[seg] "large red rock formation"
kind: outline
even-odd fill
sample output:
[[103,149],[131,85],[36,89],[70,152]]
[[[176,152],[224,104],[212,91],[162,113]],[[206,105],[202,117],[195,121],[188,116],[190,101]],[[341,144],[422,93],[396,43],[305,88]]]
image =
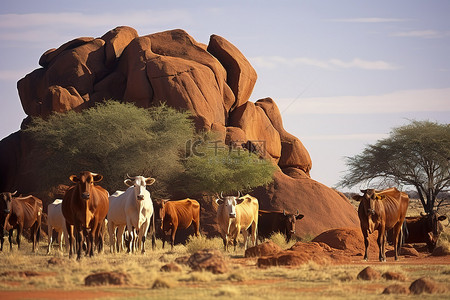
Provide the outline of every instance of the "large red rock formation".
[[[39,60],[41,67],[22,78],[17,85],[23,109],[28,116],[46,116],[53,112],[79,111],[105,99],[113,99],[132,102],[141,107],[147,107],[164,102],[173,107],[190,110],[198,130],[212,130],[218,132],[218,136],[229,145],[240,147],[244,144],[251,145],[263,156],[270,159],[279,166],[279,170],[274,176],[274,182],[267,187],[258,188],[255,192],[263,208],[285,209],[291,211],[299,210],[306,217],[297,224],[298,233],[316,234],[328,228],[358,226],[357,214],[348,201],[331,189],[311,179],[309,174],[312,164],[309,154],[299,139],[284,130],[280,112],[274,100],[267,98],[255,102],[248,102],[258,75],[242,53],[232,44],[220,36],[212,35],[208,45],[197,42],[183,30],[173,30],[141,36],[133,28],[122,26],[109,31],[100,38],[84,37],[72,40],[55,49],[47,50]],[[39,157],[31,158],[27,149],[30,145],[25,136],[18,132],[0,142],[0,190],[18,190],[22,193],[36,192],[38,171],[32,169]]]

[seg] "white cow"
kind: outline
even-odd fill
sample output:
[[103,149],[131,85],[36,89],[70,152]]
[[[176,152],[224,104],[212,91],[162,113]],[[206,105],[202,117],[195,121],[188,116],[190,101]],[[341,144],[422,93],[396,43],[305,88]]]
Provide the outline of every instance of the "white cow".
[[57,198],[54,202],[48,205],[48,214],[47,218],[48,230],[48,248],[47,255],[51,252],[52,241],[52,237],[53,229],[58,233],[57,240],[60,246],[60,251],[63,251],[62,242],[62,234],[64,237],[65,242],[66,250],[69,244],[65,218],[64,217],[61,210],[62,204],[62,200]]
[[[126,226],[128,234],[130,237],[130,245],[128,251],[133,252],[141,248],[142,253],[146,251],[144,245],[146,236],[151,224],[152,226],[152,248],[155,248],[155,234],[153,212],[153,204],[149,192],[146,188],[147,185],[151,185],[155,182],[155,178],[146,178],[142,176],[130,177],[127,175],[128,179],[123,182],[130,187],[125,191],[117,191],[109,197],[109,209],[107,217],[108,221],[107,225],[110,238],[111,252],[119,251],[123,250],[123,234]],[[117,227],[117,234],[115,231]]]
[[227,196],[223,197],[221,192],[221,198],[216,200],[216,202],[219,206],[217,211],[217,215],[220,233],[222,237],[225,251],[227,251],[229,242],[234,242],[234,248],[236,251],[237,238],[238,234],[242,233],[244,240],[244,246],[246,250],[248,246],[248,230],[251,225],[251,237],[253,245],[256,245],[257,241],[257,234],[258,216],[259,204],[257,199],[247,194],[247,195],[240,197],[240,193],[238,193],[238,197],[232,196]]

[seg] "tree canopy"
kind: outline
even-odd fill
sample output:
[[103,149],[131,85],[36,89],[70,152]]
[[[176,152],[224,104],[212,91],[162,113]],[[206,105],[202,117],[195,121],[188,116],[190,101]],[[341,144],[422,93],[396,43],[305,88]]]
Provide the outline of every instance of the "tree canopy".
[[352,157],[347,157],[348,172],[338,184],[343,187],[350,187],[360,184],[376,184],[380,187],[385,187],[394,184],[414,187],[417,191],[425,211],[429,212],[441,202],[436,203],[438,193],[448,188],[450,184],[449,162],[450,158],[450,124],[441,124],[429,121],[412,121],[407,125],[394,128],[387,139],[378,140],[375,144],[367,146],[362,153]]
[[[260,171],[258,167],[271,162],[262,161],[254,155],[235,157],[233,153],[227,158],[224,152],[219,160],[208,148],[199,155],[186,155],[188,145],[197,138],[190,113],[178,111],[163,104],[147,109],[139,108],[132,104],[110,100],[79,112],[55,113],[46,118],[35,118],[25,131],[31,135],[37,146],[34,150],[42,153],[47,157],[40,166],[43,176],[40,178],[43,190],[59,184],[68,184],[68,176],[87,170],[105,175],[101,185],[111,192],[125,189],[123,181],[127,173],[131,176],[140,175],[157,178],[156,183],[151,187],[155,196],[168,196],[171,191],[182,190],[189,192],[218,192],[213,189],[236,190],[244,187],[255,187],[271,181],[273,172]],[[212,184],[209,178],[213,178],[217,182],[228,182],[228,185]],[[216,141],[218,147],[227,148],[223,143]]]

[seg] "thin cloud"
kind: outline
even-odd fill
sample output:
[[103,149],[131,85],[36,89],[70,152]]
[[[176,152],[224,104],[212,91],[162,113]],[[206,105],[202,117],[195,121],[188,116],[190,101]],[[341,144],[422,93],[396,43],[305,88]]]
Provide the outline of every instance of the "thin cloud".
[[406,31],[393,33],[391,36],[398,37],[404,37],[421,38],[428,39],[439,38],[450,37],[450,31],[446,31],[428,30],[413,30],[411,31]]
[[[399,91],[387,94],[380,95],[362,96],[321,97],[302,98],[296,100],[289,98],[276,99],[281,111],[286,114],[380,114],[396,113],[403,112],[450,111],[450,87],[443,89],[434,89],[412,90]],[[283,107],[290,107],[284,111]]]
[[408,21],[408,19],[392,18],[384,18],[373,17],[369,18],[356,18],[336,19],[331,19],[327,21],[334,22],[338,22],[357,23],[384,23],[399,22],[403,22]]
[[318,135],[306,136],[302,136],[302,140],[307,140],[312,141],[310,140],[319,141],[328,141],[332,140],[345,141],[355,141],[378,140],[387,138],[389,136],[388,134],[380,133],[364,133],[360,134],[347,134],[325,135]]
[[67,25],[81,27],[97,27],[100,25],[117,24],[118,21],[124,24],[151,25],[173,23],[181,20],[185,21],[191,19],[190,15],[184,11],[178,10],[157,11],[147,10],[141,11],[130,11],[125,14],[121,12],[117,14],[107,13],[90,14],[74,13],[41,13],[19,14],[6,14],[0,15],[0,27],[13,29],[22,28],[39,27],[51,25]]
[[321,60],[312,58],[303,57],[293,58],[289,58],[278,56],[259,56],[257,57],[253,57],[249,59],[253,65],[262,68],[268,68],[272,69],[278,67],[293,67],[299,65],[304,65],[316,67],[324,69],[353,69],[376,70],[394,70],[399,69],[399,67],[386,61],[378,60],[372,61],[356,58],[350,61],[345,61],[338,59]]

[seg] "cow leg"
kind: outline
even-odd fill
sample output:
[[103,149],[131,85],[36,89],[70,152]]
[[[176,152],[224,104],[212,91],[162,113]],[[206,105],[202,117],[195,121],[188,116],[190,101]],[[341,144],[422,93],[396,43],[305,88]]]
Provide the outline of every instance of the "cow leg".
[[48,226],[48,245],[47,254],[50,254],[51,250],[52,242],[52,238],[53,228],[49,223]]
[[[398,258],[398,253],[400,248],[401,238],[402,223],[398,223],[394,226],[393,230],[394,238],[394,245],[395,259],[397,262]],[[399,237],[400,235],[400,239]]]
[[248,229],[244,229],[243,228],[242,233],[244,240],[244,249],[246,250],[248,247],[248,238],[249,234]]
[[124,235],[125,227],[124,225],[120,225],[117,227],[116,236],[116,242],[117,252],[124,251]]
[[31,236],[32,242],[32,252],[34,253],[38,250],[37,247],[37,238],[38,224],[36,223],[34,223],[30,229]]
[[379,249],[379,260],[380,262],[384,262],[386,261],[385,252],[385,231],[383,227],[382,229],[380,229],[377,240],[378,245]]
[[368,261],[368,249],[369,245],[368,232],[366,231],[361,232],[363,233],[364,241],[365,250],[364,259],[366,261]]
[[77,256],[77,260],[79,260],[81,259],[81,255],[83,244],[83,234],[82,230],[77,229],[76,236],[76,246]]
[[59,244],[59,248],[60,252],[63,252],[63,242],[62,237],[63,239],[63,232],[61,231],[57,231],[57,241]]
[[107,227],[109,235],[110,245],[110,251],[111,253],[115,253],[116,238],[115,233],[115,226],[111,220],[109,223],[108,221]]
[[66,222],[67,236],[68,234],[69,248],[69,258],[73,258],[72,257],[74,250],[74,242],[73,226],[72,226],[67,223]]
[[23,227],[19,224],[17,228],[17,233],[16,240],[18,247],[18,249],[20,249],[21,235],[23,231]]
[[10,251],[12,251],[12,242],[13,230],[15,229],[10,229],[9,232],[8,240],[10,244]]
[[4,228],[2,227],[0,227],[0,241],[1,245],[0,247],[0,251],[3,251],[4,237]]
[[177,229],[176,227],[173,227],[171,231],[171,250],[173,250],[175,238],[175,236]]

